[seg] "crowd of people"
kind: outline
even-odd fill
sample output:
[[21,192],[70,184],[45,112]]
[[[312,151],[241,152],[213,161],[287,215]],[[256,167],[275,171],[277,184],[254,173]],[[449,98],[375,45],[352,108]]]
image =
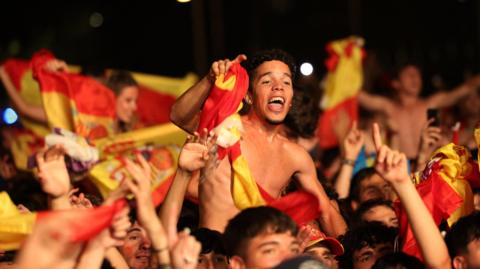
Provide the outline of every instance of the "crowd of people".
[[[334,148],[320,148],[317,124],[321,112],[315,86],[298,84],[295,60],[284,51],[275,49],[213,62],[208,73],[179,97],[171,108],[170,121],[190,134],[179,152],[176,172],[161,203],[157,205],[152,197],[153,168],[141,153],[122,160],[129,175],[106,197],[102,197],[92,184],[83,184],[90,178],[74,173],[68,164],[72,158],[67,144],[48,145],[35,154],[35,169],[23,171],[13,165],[8,137],[4,135],[0,170],[2,188],[14,203],[19,214],[48,213],[37,217],[32,228],[16,248],[6,247],[0,253],[0,268],[127,268],[136,269],[159,268],[233,268],[480,268],[479,240],[480,236],[480,196],[476,195],[480,181],[474,132],[480,111],[478,107],[480,76],[472,76],[453,90],[437,92],[426,98],[421,97],[423,85],[420,67],[412,63],[400,64],[393,72],[390,97],[374,95],[362,88],[357,93],[359,117],[353,120],[340,111],[334,125],[339,145]],[[115,121],[111,133],[116,134],[134,129],[139,85],[128,72],[114,71],[106,77],[95,77],[115,94]],[[45,107],[27,105],[2,65],[0,75],[4,88],[21,117],[47,124],[49,115]],[[0,211],[0,247],[19,234],[3,229],[12,218]],[[56,58],[45,61],[41,72],[69,72],[66,63]],[[88,134],[90,139],[105,136],[108,132],[95,131]],[[84,232],[109,215],[104,226]],[[426,112],[434,108],[437,114]]]

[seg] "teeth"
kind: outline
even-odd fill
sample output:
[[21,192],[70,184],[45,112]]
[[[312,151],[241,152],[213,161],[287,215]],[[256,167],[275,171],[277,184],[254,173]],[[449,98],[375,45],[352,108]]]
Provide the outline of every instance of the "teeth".
[[279,103],[283,104],[284,103],[284,99],[281,97],[274,97],[268,101],[270,102],[268,103]]

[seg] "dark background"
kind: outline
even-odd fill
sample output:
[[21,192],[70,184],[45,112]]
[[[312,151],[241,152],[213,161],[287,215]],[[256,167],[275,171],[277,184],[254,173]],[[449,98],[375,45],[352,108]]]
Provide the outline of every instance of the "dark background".
[[[473,0],[427,0],[423,1],[337,0],[332,1],[318,0],[306,1],[294,0],[193,0],[189,3],[179,3],[174,0],[153,1],[76,1],[50,2],[44,1],[30,2],[4,3],[0,13],[0,60],[10,57],[28,58],[40,48],[47,48],[69,63],[98,68],[118,68],[172,76],[182,76],[190,70],[203,75],[212,61],[219,58],[234,57],[239,53],[249,53],[258,49],[276,47],[284,49],[294,55],[298,61],[311,61],[317,72],[320,76],[324,73],[325,43],[331,40],[356,34],[365,38],[367,51],[383,70],[389,71],[397,62],[412,58],[422,64],[428,91],[430,78],[436,74],[441,75],[449,86],[462,81],[465,72],[478,72],[480,40],[480,2]],[[90,26],[89,21],[94,11],[103,15],[103,24],[97,28]]]

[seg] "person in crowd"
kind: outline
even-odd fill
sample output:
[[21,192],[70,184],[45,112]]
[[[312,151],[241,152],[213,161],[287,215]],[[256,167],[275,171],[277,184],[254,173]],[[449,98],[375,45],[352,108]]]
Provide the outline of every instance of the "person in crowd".
[[473,214],[463,217],[456,222],[447,233],[445,239],[452,262],[452,267],[456,269],[471,268],[480,268],[480,213],[476,212]]
[[398,228],[399,224],[396,214],[391,201],[379,199],[374,200],[369,200],[361,204],[358,208],[355,213],[356,217],[355,220],[355,224],[363,222],[379,222],[388,227]]

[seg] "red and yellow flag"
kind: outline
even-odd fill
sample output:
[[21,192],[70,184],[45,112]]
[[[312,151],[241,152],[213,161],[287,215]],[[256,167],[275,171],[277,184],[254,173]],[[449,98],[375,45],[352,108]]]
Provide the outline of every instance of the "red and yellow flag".
[[59,215],[73,215],[68,225],[74,232],[70,238],[71,242],[81,242],[86,241],[94,237],[104,229],[110,226],[115,215],[127,205],[126,200],[122,199],[118,200],[111,205],[106,205],[95,208],[80,210],[79,209],[37,212],[20,213],[15,206],[6,192],[0,192],[0,250],[11,250],[18,249],[25,238],[31,233],[36,222],[39,220],[47,218],[58,218]]
[[218,154],[220,159],[228,156],[232,169],[232,185],[231,190],[233,200],[237,208],[242,209],[264,205],[268,205],[276,208],[290,215],[297,223],[302,224],[307,222],[318,216],[318,202],[316,198],[309,193],[301,191],[293,193],[279,199],[274,199],[258,185],[251,173],[246,159],[242,154],[240,144],[241,134],[243,130],[240,116],[237,112],[242,108],[242,99],[247,93],[249,82],[248,76],[245,69],[238,63],[231,66],[226,75],[219,75],[216,79],[215,83],[203,107],[198,128],[199,133],[205,128],[208,130],[214,130],[218,137],[217,142],[219,146]]
[[364,40],[358,37],[353,36],[348,38],[331,42],[326,47],[329,56],[325,63],[328,73],[326,78],[325,89],[321,106],[324,111],[319,120],[317,131],[317,136],[319,141],[319,145],[323,148],[329,148],[338,145],[337,138],[333,128],[337,114],[342,113],[348,116],[351,123],[358,118],[356,95],[361,88],[363,83],[363,71],[362,62],[366,55],[363,46]]
[[[431,214],[436,224],[439,225],[442,220],[447,220],[450,226],[460,218],[473,212],[473,196],[469,181],[475,179],[479,180],[479,174],[477,165],[472,162],[469,152],[463,147],[451,143],[442,147],[434,152],[429,162],[418,180],[417,189],[421,197]],[[422,259],[422,257],[408,222],[406,213],[399,202],[396,203],[398,217],[400,222],[400,233],[404,242],[402,250],[406,253]]]

